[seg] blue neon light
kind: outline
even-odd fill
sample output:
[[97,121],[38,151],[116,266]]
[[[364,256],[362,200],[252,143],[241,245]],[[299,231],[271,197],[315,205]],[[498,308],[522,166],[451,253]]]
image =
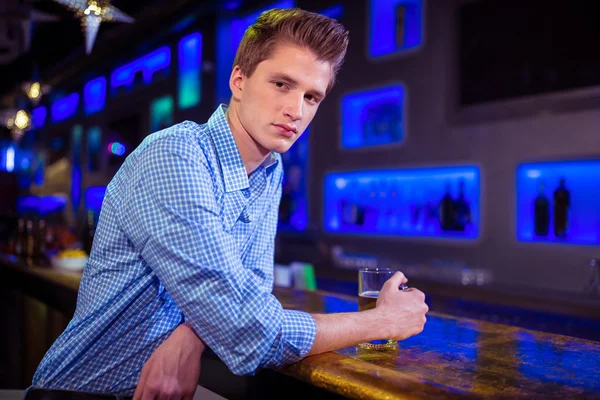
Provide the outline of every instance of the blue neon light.
[[244,17],[238,18],[224,18],[220,20],[217,25],[217,55],[216,78],[216,104],[228,103],[231,96],[231,92],[229,86],[229,80],[238,46],[243,36],[245,31],[260,15],[264,11],[274,8],[290,8],[294,6],[294,0],[283,0],[272,4]]
[[466,239],[475,239],[479,236],[480,224],[480,175],[479,168],[475,166],[447,167],[362,171],[327,174],[324,184],[325,204],[323,227],[329,232],[354,234],[417,237],[436,237]]
[[419,47],[423,43],[424,20],[424,11],[423,0],[370,0],[369,29],[369,53],[371,57],[377,57],[413,50]]
[[67,119],[75,115],[77,111],[79,104],[80,97],[78,93],[75,92],[61,99],[55,101],[51,106],[51,114],[53,122],[59,122]]
[[67,200],[65,196],[52,195],[40,197],[36,196],[20,196],[17,200],[17,211],[19,215],[24,215],[30,213],[45,216],[62,210],[66,205]]
[[32,123],[35,128],[40,128],[44,126],[46,122],[47,114],[47,107],[45,106],[39,106],[35,108],[34,108],[32,112]]
[[341,141],[343,148],[350,149],[403,142],[405,137],[406,127],[405,119],[407,98],[407,92],[403,84],[395,84],[389,86],[350,94],[343,97],[341,103],[342,124]]
[[90,210],[98,212],[100,211],[105,195],[106,190],[106,186],[96,186],[86,189],[84,197],[85,197],[84,203],[86,210]]
[[98,77],[86,83],[84,87],[84,109],[86,115],[90,115],[101,111],[104,109],[106,102],[106,91],[107,83],[105,77]]
[[184,109],[192,107],[198,104],[201,100],[201,78],[202,56],[202,35],[199,33],[194,33],[181,39],[178,45],[179,77],[178,92],[178,104],[180,109]]
[[343,6],[341,5],[334,5],[318,13],[326,16],[335,19],[340,18],[343,13]]
[[171,51],[169,47],[164,46],[133,61],[123,66],[116,69],[111,76],[111,88],[116,89],[122,86],[129,86],[133,85],[135,74],[142,71],[143,81],[146,84],[150,84],[155,73],[161,70],[167,69],[170,65],[171,59]]
[[307,186],[308,151],[309,147],[309,127],[305,131],[289,150],[282,154],[284,172],[284,176],[282,184],[282,197],[280,202],[279,219],[278,229],[286,231],[304,231],[308,223]]
[[[517,237],[519,241],[549,242],[600,245],[600,160],[588,160],[586,161],[574,161],[521,164],[517,170]],[[561,179],[564,179],[565,187],[568,192],[558,191]],[[566,213],[563,206],[566,197],[568,199]],[[538,197],[541,192],[543,197]],[[563,232],[562,227],[567,228]]]

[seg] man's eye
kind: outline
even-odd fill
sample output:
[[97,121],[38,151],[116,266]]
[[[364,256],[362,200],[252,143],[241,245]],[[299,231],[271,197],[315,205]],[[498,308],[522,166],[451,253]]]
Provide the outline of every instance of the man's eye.
[[285,85],[283,82],[275,82],[275,84],[278,88],[282,88],[286,86]]

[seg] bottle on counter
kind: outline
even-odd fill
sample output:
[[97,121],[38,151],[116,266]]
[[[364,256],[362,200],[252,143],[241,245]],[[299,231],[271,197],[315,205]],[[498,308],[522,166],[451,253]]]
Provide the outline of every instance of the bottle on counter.
[[544,185],[544,181],[540,180],[538,183],[538,194],[534,201],[534,231],[536,236],[543,237],[547,236],[549,232],[550,218],[550,203],[545,193]]
[[568,226],[568,217],[570,205],[570,193],[566,186],[566,179],[561,177],[558,188],[554,191],[554,233],[556,237],[563,238],[567,236]]

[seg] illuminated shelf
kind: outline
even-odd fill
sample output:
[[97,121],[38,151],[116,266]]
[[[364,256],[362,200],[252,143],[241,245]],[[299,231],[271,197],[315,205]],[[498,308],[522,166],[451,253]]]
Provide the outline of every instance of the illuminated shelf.
[[[569,161],[521,164],[517,170],[517,239],[526,242],[546,242],[596,245],[600,244],[600,160],[590,160],[588,161]],[[561,179],[564,180],[564,188],[560,189]]]
[[[324,218],[324,227],[327,232],[366,235],[451,238],[475,240],[479,235],[480,225],[480,175],[479,168],[475,166],[422,168],[331,173],[326,176],[324,184],[325,203]],[[463,195],[461,201],[459,195],[461,186]]]
[[341,144],[343,149],[354,149],[358,148],[401,143],[404,139],[406,131],[405,117],[406,113],[407,92],[404,86],[400,84],[395,84],[387,86],[351,93],[344,96],[341,101],[342,130],[341,135]]
[[369,56],[374,58],[396,54],[400,54],[418,49],[423,44],[424,20],[424,0],[370,0],[369,25]]

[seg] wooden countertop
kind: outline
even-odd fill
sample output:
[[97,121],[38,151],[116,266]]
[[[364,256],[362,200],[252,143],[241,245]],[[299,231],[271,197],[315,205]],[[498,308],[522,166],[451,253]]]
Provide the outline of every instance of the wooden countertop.
[[[431,312],[424,330],[421,334],[401,342],[397,351],[387,352],[366,351],[351,347],[330,353],[309,357],[293,365],[280,369],[283,373],[338,394],[354,399],[491,398],[534,398],[539,399],[600,398],[600,343],[563,336],[530,331],[510,326],[453,317]],[[286,308],[318,313],[357,310],[357,298],[322,292],[312,292],[284,289],[277,289],[273,292]],[[24,281],[35,280],[60,287],[75,295],[79,285],[80,274],[28,266],[13,259],[0,256],[0,280],[5,281],[4,277],[12,276],[11,282],[21,282],[18,286],[32,288]]]

